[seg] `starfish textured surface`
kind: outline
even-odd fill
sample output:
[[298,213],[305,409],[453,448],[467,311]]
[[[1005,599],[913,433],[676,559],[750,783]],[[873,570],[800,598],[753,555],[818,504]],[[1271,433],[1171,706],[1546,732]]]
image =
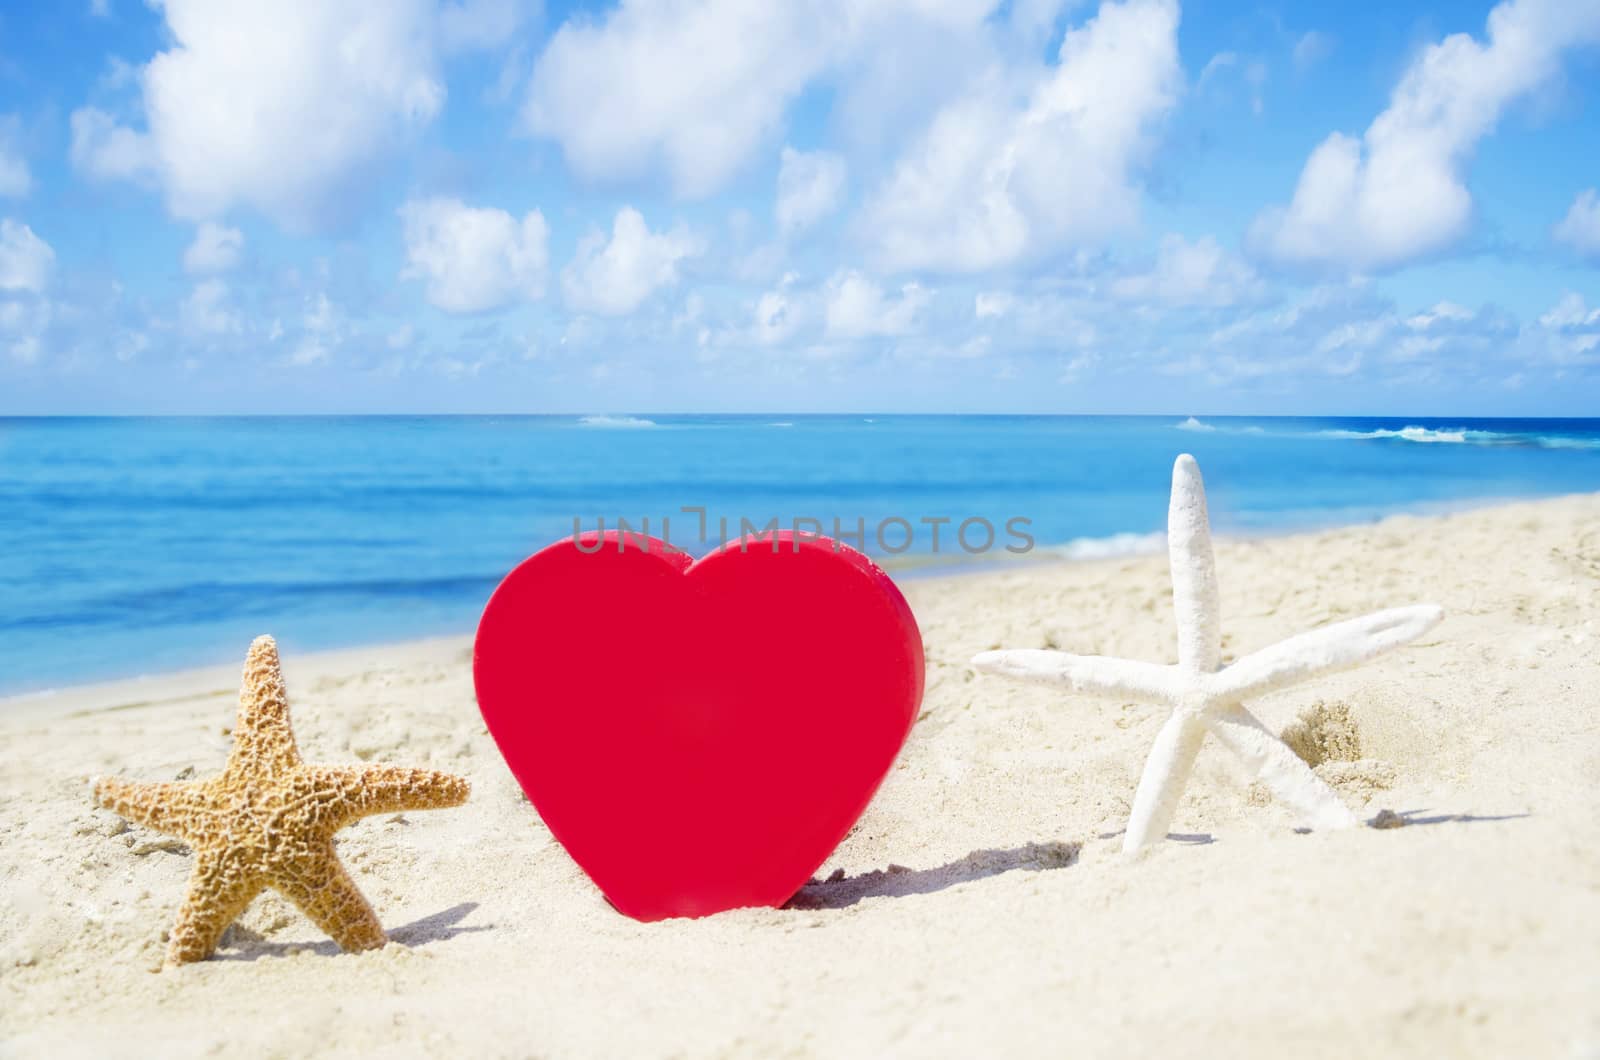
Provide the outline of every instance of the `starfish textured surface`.
[[95,802],[135,822],[181,839],[193,849],[196,860],[186,896],[170,936],[166,959],[168,966],[201,960],[210,955],[224,931],[262,890],[269,887],[281,892],[347,952],[381,947],[387,941],[379,919],[335,855],[333,833],[361,818],[376,814],[457,806],[469,797],[467,780],[440,772],[380,765],[337,767],[303,764],[291,728],[287,695],[274,639],[265,635],[253,641],[246,659],[232,749],[222,774],[208,780],[167,783],[138,783],[103,777],[94,784]]
[[1251,773],[1314,828],[1345,828],[1357,823],[1353,814],[1315,773],[1243,706],[1243,700],[1362,662],[1416,638],[1442,621],[1442,609],[1430,603],[1396,608],[1323,627],[1272,645],[1222,668],[1219,593],[1203,482],[1195,458],[1183,453],[1175,462],[1169,516],[1168,542],[1179,659],[1169,666],[1109,657],[1089,657],[1048,650],[1003,650],[980,653],[972,662],[979,671],[1057,686],[1082,694],[1155,703],[1173,709],[1148,756],[1125,833],[1124,850],[1133,852],[1165,836],[1206,733],[1240,758]]

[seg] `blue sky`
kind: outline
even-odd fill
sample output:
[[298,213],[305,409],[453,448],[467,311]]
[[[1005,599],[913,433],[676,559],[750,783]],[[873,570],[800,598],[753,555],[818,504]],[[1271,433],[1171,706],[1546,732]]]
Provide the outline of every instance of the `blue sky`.
[[393,0],[388,3],[74,0],[0,6],[0,413],[939,411],[1451,415],[1600,415],[1600,3],[1557,0],[1400,5],[950,0],[647,0],[542,7],[520,0]]

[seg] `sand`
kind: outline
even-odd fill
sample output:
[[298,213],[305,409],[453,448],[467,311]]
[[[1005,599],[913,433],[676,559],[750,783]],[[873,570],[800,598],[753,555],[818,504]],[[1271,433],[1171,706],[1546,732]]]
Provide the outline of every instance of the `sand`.
[[285,659],[301,746],[309,760],[394,762],[465,773],[476,787],[466,808],[368,820],[345,831],[338,848],[395,939],[376,953],[342,955],[279,897],[258,898],[211,962],[154,974],[192,859],[182,846],[91,807],[85,778],[105,771],[147,780],[211,773],[224,762],[237,687],[237,668],[90,687],[0,705],[0,1054],[622,1056],[1300,1055],[1589,1057],[1600,1055],[1600,494],[1219,546],[1227,658],[1304,629],[1388,605],[1434,600],[1449,617],[1422,642],[1359,669],[1256,701],[1252,708],[1304,754],[1362,816],[1398,826],[1306,835],[1213,744],[1204,750],[1168,842],[1132,860],[1120,854],[1118,836],[1161,712],[978,677],[966,661],[983,648],[1039,646],[1170,661],[1176,648],[1162,556],[1034,566],[904,582],[926,638],[929,680],[923,713],[897,765],[860,824],[790,907],[642,925],[614,913],[540,824],[488,739],[473,703],[467,638]]

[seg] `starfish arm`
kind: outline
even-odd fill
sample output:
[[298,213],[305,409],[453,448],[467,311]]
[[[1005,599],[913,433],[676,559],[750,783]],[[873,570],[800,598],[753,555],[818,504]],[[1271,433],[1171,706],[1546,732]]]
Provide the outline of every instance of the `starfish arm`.
[[1430,603],[1386,610],[1303,633],[1242,658],[1211,678],[1211,695],[1229,700],[1244,700],[1329,672],[1351,667],[1417,638],[1439,623],[1443,616],[1442,609]]
[[269,879],[269,884],[294,904],[345,951],[353,952],[377,948],[386,944],[387,938],[376,914],[338,859],[331,841],[278,866]]
[[1148,756],[1135,797],[1124,839],[1124,853],[1133,853],[1165,838],[1205,735],[1206,728],[1200,716],[1190,711],[1175,711],[1160,731]]
[[245,664],[231,751],[226,766],[226,772],[262,774],[280,773],[298,764],[300,759],[291,727],[288,698],[275,641],[269,636],[260,636],[251,644]]
[[1357,824],[1357,818],[1339,799],[1335,792],[1314,773],[1307,764],[1240,705],[1230,710],[1204,716],[1207,728],[1218,741],[1241,759],[1252,776],[1265,784],[1274,796],[1297,812],[1309,826],[1319,829],[1347,828]]
[[1077,655],[1049,650],[1018,649],[984,652],[974,657],[971,664],[981,672],[1065,688],[1082,694],[1171,705],[1178,694],[1181,676],[1173,667],[1111,657]]
[[1178,641],[1179,665],[1189,671],[1208,673],[1216,670],[1220,662],[1221,628],[1219,593],[1204,484],[1197,462],[1190,454],[1181,454],[1174,464],[1168,524],[1168,549]]
[[325,817],[334,830],[358,819],[377,814],[452,807],[464,804],[470,793],[470,783],[464,778],[437,771],[380,765],[350,767],[322,766],[305,767],[310,786],[314,791],[335,793],[334,797],[324,800],[327,810]]
[[171,966],[203,960],[212,953],[226,928],[233,923],[263,888],[264,882],[259,876],[248,872],[240,860],[225,853],[200,849],[197,854],[187,893],[171,932],[165,960],[166,965]]
[[132,782],[112,777],[96,778],[93,790],[94,803],[101,807],[110,810],[139,825],[189,841],[194,837],[195,828],[215,811],[205,791],[206,782],[198,781],[163,783]]

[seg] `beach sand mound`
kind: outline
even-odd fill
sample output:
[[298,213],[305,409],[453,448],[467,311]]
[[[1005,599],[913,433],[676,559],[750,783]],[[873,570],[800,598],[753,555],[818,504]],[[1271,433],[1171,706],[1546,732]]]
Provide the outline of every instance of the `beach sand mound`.
[[1249,703],[1367,820],[1389,826],[1300,835],[1284,806],[1253,803],[1233,757],[1205,745],[1167,841],[1133,859],[1119,853],[1129,804],[1164,711],[976,676],[967,661],[985,647],[1042,644],[1166,663],[1175,657],[1169,578],[1160,555],[1041,565],[903,583],[926,639],[928,694],[907,746],[858,826],[789,906],[642,925],[615,914],[544,828],[500,759],[474,708],[467,638],[287,660],[299,745],[309,761],[391,760],[468,776],[473,800],[451,813],[374,817],[341,833],[337,849],[394,940],[378,951],[344,955],[289,904],[268,893],[252,904],[213,960],[152,975],[193,862],[186,849],[92,807],[84,778],[97,773],[158,781],[216,769],[227,755],[237,667],[0,704],[0,1055],[585,1056],[897,1056],[1568,1057],[1600,1054],[1600,845],[1592,841],[1600,811],[1600,583],[1585,551],[1600,531],[1600,496],[1583,496],[1284,538],[1221,543],[1218,553],[1227,652],[1235,658],[1303,630],[1407,601],[1437,601],[1449,616],[1429,637],[1368,665]]
[[1318,700],[1282,731],[1281,737],[1294,753],[1313,768],[1328,762],[1353,762],[1361,757],[1360,728],[1347,705],[1342,703],[1331,704]]

